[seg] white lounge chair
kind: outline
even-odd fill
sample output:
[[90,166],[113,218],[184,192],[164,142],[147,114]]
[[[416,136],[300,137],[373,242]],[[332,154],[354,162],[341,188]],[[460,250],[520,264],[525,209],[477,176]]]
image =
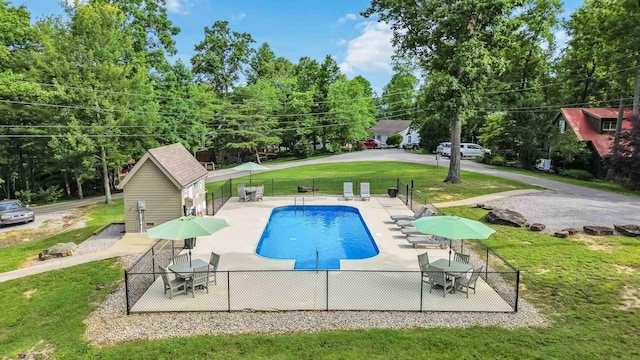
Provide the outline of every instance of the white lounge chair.
[[360,184],[361,186],[360,196],[362,200],[370,200],[371,195],[370,194],[370,185],[368,182],[364,182]]
[[[402,228],[408,227],[412,227],[414,226],[410,223],[413,221],[418,219],[413,219],[411,220],[396,220],[396,225]],[[425,218],[427,216],[431,216],[435,214],[432,210],[428,209],[424,214]]]
[[353,188],[353,183],[349,182],[345,182],[343,185],[343,191],[344,199],[347,200],[354,199]]
[[413,215],[401,214],[394,215],[390,215],[391,219],[395,221],[400,220],[414,220],[418,219],[423,216],[428,209],[426,205],[422,205]]
[[413,235],[411,236],[407,236],[406,240],[415,248],[419,245],[432,245],[437,246],[443,249],[448,246],[448,239],[436,236],[426,235]]

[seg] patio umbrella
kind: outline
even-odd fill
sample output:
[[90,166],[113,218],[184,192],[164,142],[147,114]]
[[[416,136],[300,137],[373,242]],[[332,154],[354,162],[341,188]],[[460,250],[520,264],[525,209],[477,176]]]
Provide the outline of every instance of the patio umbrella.
[[[149,238],[164,239],[177,241],[209,235],[228,226],[227,222],[223,219],[206,217],[197,217],[190,215],[168,221],[162,224],[149,229],[147,233]],[[191,246],[189,246],[189,259],[191,267]]]
[[232,168],[232,170],[241,171],[249,171],[250,179],[250,187],[251,185],[251,177],[252,171],[256,171],[269,170],[269,168],[265,166],[252,162],[247,162]]
[[[412,221],[411,224],[418,229],[422,233],[435,235],[447,238],[451,240],[480,239],[485,239],[495,232],[495,230],[478,221],[468,219],[455,216],[431,216],[429,217],[423,217],[417,220]],[[449,251],[449,264],[451,260],[451,245]]]

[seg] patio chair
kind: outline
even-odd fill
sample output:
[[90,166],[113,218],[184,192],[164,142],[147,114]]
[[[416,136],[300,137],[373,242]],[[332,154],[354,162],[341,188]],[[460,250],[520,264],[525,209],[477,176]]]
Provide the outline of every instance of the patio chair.
[[245,202],[249,200],[250,200],[249,194],[246,192],[244,184],[240,184],[237,186],[239,201],[243,201]]
[[194,292],[197,287],[205,288],[208,294],[208,286],[209,280],[210,268],[207,264],[207,266],[203,266],[195,268],[193,274],[191,278],[187,280],[187,289],[190,289],[192,293],[192,297],[196,297],[195,296]]
[[343,187],[343,191],[344,199],[347,200],[354,199],[353,188],[353,183],[349,182],[344,182]]
[[470,259],[470,255],[457,252],[455,252],[454,255],[454,261],[462,263],[469,264]]
[[265,185],[261,184],[256,188],[256,191],[254,197],[254,201],[256,201],[263,200],[264,190],[264,186]]
[[468,278],[461,278],[457,280],[455,285],[458,290],[466,293],[467,299],[469,294],[469,289],[473,289],[474,295],[476,292],[476,284],[479,277],[483,269],[483,265],[473,269],[471,276]]
[[402,214],[390,215],[390,217],[393,221],[402,220],[414,220],[418,219],[424,215],[428,209],[426,205],[422,205],[413,215]]
[[[164,294],[166,295],[168,290],[170,299],[171,299],[174,293],[183,292],[186,296],[187,292],[186,285],[186,280],[182,279],[175,278],[171,280],[169,278],[168,270],[160,266],[158,266],[160,274],[162,278],[164,285]],[[179,290],[182,289],[182,291]]]
[[453,280],[449,279],[449,278],[445,272],[439,269],[429,266],[426,271],[428,278],[428,282],[430,287],[429,291],[430,293],[433,288],[437,286],[443,286],[444,295],[442,296],[446,297],[446,293],[453,290]]
[[419,254],[417,255],[419,264],[419,267],[422,272],[421,276],[423,281],[428,281],[428,274],[424,271],[428,269],[429,265],[428,253],[426,251],[425,253]]
[[210,256],[210,262],[209,260],[210,269],[212,272],[209,277],[213,278],[213,281],[216,286],[217,284],[216,273],[218,266],[220,257],[221,256],[213,252],[212,252]]
[[370,200],[371,197],[370,192],[370,185],[368,182],[364,182],[359,185],[361,185],[360,196],[362,200]]
[[185,263],[189,261],[188,254],[179,254],[181,255],[174,256],[173,261],[174,264],[183,263]]

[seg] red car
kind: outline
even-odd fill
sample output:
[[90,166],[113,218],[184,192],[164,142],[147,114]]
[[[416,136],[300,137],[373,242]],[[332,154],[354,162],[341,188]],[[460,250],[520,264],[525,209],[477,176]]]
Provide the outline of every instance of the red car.
[[359,142],[365,147],[369,149],[373,148],[374,149],[380,149],[381,147],[381,142],[377,140],[373,139],[367,139],[369,140],[364,140]]

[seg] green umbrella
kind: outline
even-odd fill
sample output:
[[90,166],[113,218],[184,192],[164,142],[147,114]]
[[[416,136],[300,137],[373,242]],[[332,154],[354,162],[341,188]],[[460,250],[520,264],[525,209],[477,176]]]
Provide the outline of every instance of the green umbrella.
[[[455,216],[431,216],[418,219],[411,222],[412,225],[421,232],[426,234],[430,234],[456,240],[475,239],[485,239],[495,232],[495,230],[478,221],[468,219]],[[451,259],[451,246],[449,252],[449,263]]]
[[241,171],[249,171],[250,181],[250,187],[251,185],[251,177],[252,171],[256,171],[269,170],[269,168],[265,166],[252,162],[247,162],[232,168],[232,170]]
[[[197,217],[190,215],[165,222],[148,230],[148,237],[152,238],[172,240],[184,240],[201,236],[206,236],[211,234],[228,226],[228,224],[224,219],[205,217]],[[189,257],[191,266],[191,247],[189,247]]]

